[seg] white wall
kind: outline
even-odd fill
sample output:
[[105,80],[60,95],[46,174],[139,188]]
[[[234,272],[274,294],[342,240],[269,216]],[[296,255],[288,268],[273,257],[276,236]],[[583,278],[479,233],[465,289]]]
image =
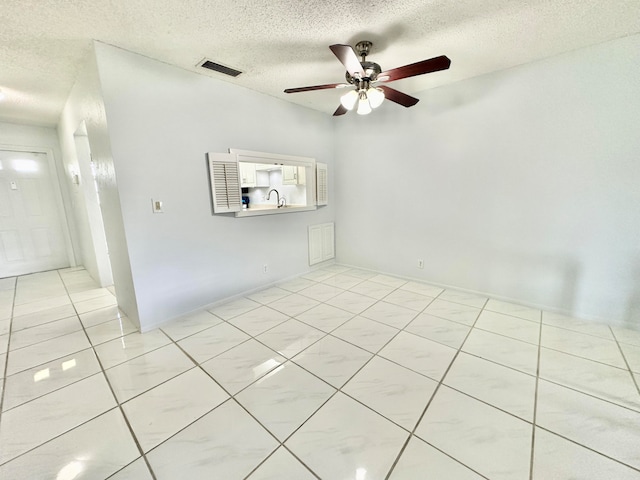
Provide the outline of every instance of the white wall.
[[54,158],[56,171],[51,174],[55,176],[55,181],[59,182],[61,186],[60,192],[63,202],[64,212],[60,212],[64,222],[63,231],[71,243],[69,254],[69,264],[74,266],[79,259],[75,254],[79,244],[76,225],[72,216],[68,213],[72,211],[72,201],[68,191],[60,180],[64,178],[64,168],[62,162],[62,154],[56,130],[52,128],[0,122],[0,146],[27,147],[45,151],[50,150]]
[[74,216],[77,224],[82,225],[81,247],[85,257],[86,266],[96,281],[100,280],[110,265],[120,307],[134,323],[139,324],[138,306],[130,266],[126,235],[124,230],[119,196],[111,150],[95,56],[91,54],[87,60],[72,90],[62,113],[58,127],[58,131],[65,167],[67,184],[71,184],[70,171],[86,172],[80,182],[83,186],[92,181],[87,171],[87,165],[79,166],[78,161],[83,159],[87,161],[86,155],[78,157],[74,135],[84,121],[93,160],[97,167],[97,181],[100,192],[101,212],[110,256],[107,257],[105,248],[92,233],[92,215],[96,214],[95,209],[89,210],[91,199],[82,198],[82,190],[77,187],[78,201],[74,210]]
[[[482,292],[528,304],[548,307],[586,318],[597,318],[640,326],[640,68],[640,36],[636,35],[542,61],[421,93],[421,103],[408,110],[388,102],[364,119],[352,114],[338,119],[336,128],[337,261]],[[416,268],[417,258],[425,259],[424,271]]]
[[[82,264],[97,282],[100,286],[105,287],[114,284],[108,254],[108,250],[98,195],[91,166],[91,156],[90,145],[84,121],[73,135],[73,144],[67,145],[71,149],[75,149],[75,156],[68,154],[67,175],[67,183],[73,196],[75,217],[79,219],[78,224],[82,226],[81,235],[81,244]],[[71,181],[77,174],[78,182]]]
[[[167,320],[216,301],[308,270],[307,225],[334,221],[334,205],[309,212],[242,218],[212,214],[206,159],[206,151],[225,152],[231,148],[313,157],[333,167],[333,134],[331,117],[209,77],[188,72],[111,46],[95,44],[117,183],[142,329],[147,330]],[[164,214],[152,214],[151,198],[163,201]],[[270,265],[268,274],[262,274],[263,263]]]

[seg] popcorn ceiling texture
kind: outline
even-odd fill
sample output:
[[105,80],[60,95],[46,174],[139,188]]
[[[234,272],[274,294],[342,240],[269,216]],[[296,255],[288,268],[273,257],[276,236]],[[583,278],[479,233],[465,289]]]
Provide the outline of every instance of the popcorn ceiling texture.
[[[380,64],[384,70],[443,54],[453,59],[451,70],[394,82],[394,88],[410,93],[536,60],[608,40],[640,32],[640,2],[636,0],[605,2],[601,0],[458,0],[369,0],[309,0],[305,2],[286,0],[253,1],[247,0],[152,0],[86,0],[78,3],[65,0],[3,0],[0,34],[0,87],[9,97],[0,104],[0,121],[55,125],[84,58],[90,54],[93,39],[120,47],[162,61],[331,114],[338,104],[339,93],[333,90],[286,95],[284,88],[339,82],[344,78],[344,69],[327,47],[334,43],[354,44],[364,38],[375,44],[369,59]],[[244,71],[235,79],[194,67],[203,57]]]

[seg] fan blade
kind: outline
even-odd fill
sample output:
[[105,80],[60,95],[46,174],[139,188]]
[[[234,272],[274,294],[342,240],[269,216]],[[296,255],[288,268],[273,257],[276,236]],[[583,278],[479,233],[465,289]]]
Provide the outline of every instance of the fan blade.
[[378,88],[381,88],[385,94],[385,98],[391,101],[399,104],[405,107],[410,107],[418,103],[419,99],[408,95],[399,91],[383,85],[379,85]]
[[351,46],[347,45],[336,44],[329,47],[338,59],[346,68],[349,73],[353,76],[357,76],[364,77],[365,73],[355,52]]
[[336,110],[333,115],[334,116],[338,116],[343,115],[349,111],[341,104]]
[[284,92],[287,93],[295,93],[309,91],[326,89],[339,88],[345,86],[349,86],[348,84],[338,83],[333,84],[328,84],[312,86],[285,89]]
[[383,77],[388,77],[382,81],[388,82],[410,77],[434,72],[449,69],[451,62],[449,58],[445,56],[440,56],[425,60],[379,73],[378,78]]

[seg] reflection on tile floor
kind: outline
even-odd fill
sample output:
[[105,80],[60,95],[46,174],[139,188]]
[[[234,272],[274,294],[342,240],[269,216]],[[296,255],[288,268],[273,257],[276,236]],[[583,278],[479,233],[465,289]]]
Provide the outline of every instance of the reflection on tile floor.
[[602,325],[481,296],[338,265],[333,265],[166,324],[163,328],[141,335],[118,308],[111,289],[98,288],[84,269],[76,268],[0,280],[0,478],[105,479],[169,479],[186,478],[271,480],[482,479],[640,479],[640,331]]

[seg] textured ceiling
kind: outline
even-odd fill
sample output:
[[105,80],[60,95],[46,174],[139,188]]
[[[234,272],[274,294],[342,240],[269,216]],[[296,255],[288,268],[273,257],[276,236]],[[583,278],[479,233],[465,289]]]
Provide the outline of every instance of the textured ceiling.
[[[302,2],[287,0],[250,1],[242,0],[3,0],[0,10],[0,87],[8,97],[0,105],[0,121],[45,125],[55,125],[84,58],[89,54],[94,39],[195,71],[331,114],[338,105],[339,93],[333,90],[284,95],[284,88],[339,82],[344,79],[344,69],[327,47],[335,43],[355,44],[359,40],[371,40],[374,44],[369,60],[379,63],[383,70],[444,54],[453,60],[451,70],[394,82],[393,87],[409,93],[529,62],[604,41],[640,32],[640,1],[636,0],[457,0],[309,0]],[[204,71],[195,65],[205,57],[243,71],[236,79]]]

